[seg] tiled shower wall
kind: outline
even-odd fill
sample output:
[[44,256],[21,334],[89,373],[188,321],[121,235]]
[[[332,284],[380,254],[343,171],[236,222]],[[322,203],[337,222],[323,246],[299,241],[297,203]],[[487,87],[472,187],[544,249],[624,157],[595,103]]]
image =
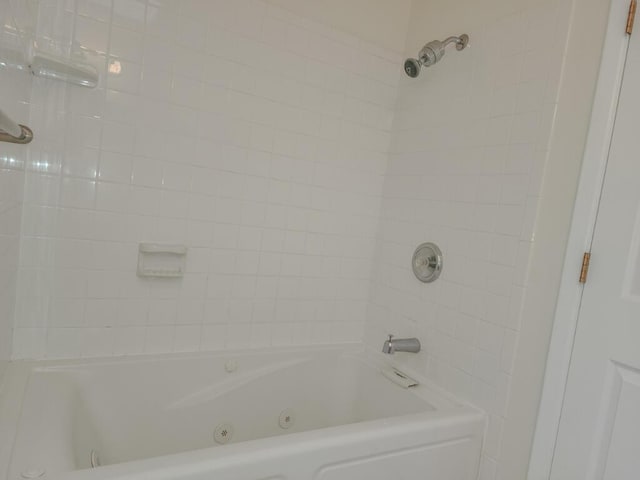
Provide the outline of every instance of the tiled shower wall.
[[[90,90],[39,79],[34,80],[30,120],[36,134],[26,172],[13,357],[75,357],[352,341],[362,338],[391,126],[400,72],[398,57],[356,39],[254,0],[189,1],[129,0],[39,1],[37,30],[41,46],[82,55],[102,72],[99,88]],[[182,280],[145,280],[135,276],[139,241],[188,245],[187,273]]]
[[[12,343],[12,332],[17,281],[17,273],[19,250],[20,223],[24,180],[24,172],[22,168],[25,159],[21,150],[12,146],[0,149],[0,384],[6,364],[11,357]],[[11,77],[0,72],[0,82],[4,85],[11,84],[17,87],[12,93],[12,98],[6,97],[0,93],[0,102],[7,107],[5,112],[20,112],[20,106],[15,103],[15,93],[21,91],[20,84]]]
[[[508,415],[511,376],[520,327],[520,313],[526,289],[530,250],[535,240],[535,224],[550,135],[552,130],[570,15],[570,1],[472,1],[452,2],[444,1],[414,2],[406,54],[414,56],[424,42],[454,34],[469,33],[472,47],[459,53],[452,49],[437,67],[424,70],[418,80],[402,80],[393,131],[389,166],[385,181],[380,234],[366,335],[367,343],[379,350],[387,334],[419,337],[425,346],[419,355],[397,355],[399,361],[409,362],[438,384],[486,410],[490,416],[480,478],[510,480],[499,476],[503,421]],[[440,280],[431,284],[420,284],[411,273],[411,257],[415,247],[426,240],[438,243],[444,254],[444,269]]]
[[[11,357],[15,301],[19,252],[19,241],[24,179],[24,167],[27,157],[28,150],[22,146],[4,143],[0,145],[0,384],[6,364]],[[29,104],[31,88],[31,80],[20,73],[0,68],[0,108],[13,119],[20,123],[27,123],[29,116]],[[9,46],[20,45],[14,32],[0,29],[0,45]],[[9,10],[0,7],[0,26],[9,23]],[[22,17],[22,9],[10,12],[19,21]]]
[[[19,238],[22,197],[22,186],[24,182],[24,171],[15,167],[24,161],[18,152],[10,148],[0,152],[0,384],[6,363],[11,359],[12,341],[12,330],[14,319],[14,310],[17,280],[17,273],[19,249]],[[0,83],[6,78],[0,74]]]

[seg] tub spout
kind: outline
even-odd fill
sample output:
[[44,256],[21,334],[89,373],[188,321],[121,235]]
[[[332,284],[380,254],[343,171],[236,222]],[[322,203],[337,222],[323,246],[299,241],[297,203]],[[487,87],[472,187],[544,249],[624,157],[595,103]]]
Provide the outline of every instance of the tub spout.
[[393,335],[389,335],[389,338],[384,343],[382,351],[386,354],[393,354],[396,352],[405,352],[416,353],[420,352],[421,348],[420,342],[417,338],[397,339],[394,338]]

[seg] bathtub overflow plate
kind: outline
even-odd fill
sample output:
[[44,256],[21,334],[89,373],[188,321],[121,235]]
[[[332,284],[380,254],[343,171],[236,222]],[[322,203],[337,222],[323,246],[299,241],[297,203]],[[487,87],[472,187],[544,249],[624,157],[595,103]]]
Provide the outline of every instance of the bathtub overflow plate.
[[413,255],[412,262],[413,271],[417,279],[424,283],[430,283],[434,281],[440,276],[443,266],[443,258],[442,253],[439,247],[433,243],[427,242],[418,246]]

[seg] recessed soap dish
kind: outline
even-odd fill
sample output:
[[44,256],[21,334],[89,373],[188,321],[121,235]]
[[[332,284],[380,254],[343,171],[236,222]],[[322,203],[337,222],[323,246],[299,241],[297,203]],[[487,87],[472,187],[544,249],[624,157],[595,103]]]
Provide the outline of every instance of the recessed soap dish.
[[184,275],[186,261],[187,247],[183,245],[166,245],[150,243],[140,243],[139,249],[137,274],[141,277],[162,278],[176,278],[183,277]]

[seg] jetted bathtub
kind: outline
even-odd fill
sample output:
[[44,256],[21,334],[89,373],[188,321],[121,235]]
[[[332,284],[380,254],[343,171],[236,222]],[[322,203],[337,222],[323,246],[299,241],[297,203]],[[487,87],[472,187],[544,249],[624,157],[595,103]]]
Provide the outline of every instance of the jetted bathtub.
[[0,477],[15,480],[27,478],[86,480],[117,479],[248,480],[400,480],[476,480],[484,425],[483,414],[424,383],[407,389],[390,379],[394,374],[389,368],[393,357],[351,346],[295,349],[51,362],[15,362],[7,372],[0,412]]

